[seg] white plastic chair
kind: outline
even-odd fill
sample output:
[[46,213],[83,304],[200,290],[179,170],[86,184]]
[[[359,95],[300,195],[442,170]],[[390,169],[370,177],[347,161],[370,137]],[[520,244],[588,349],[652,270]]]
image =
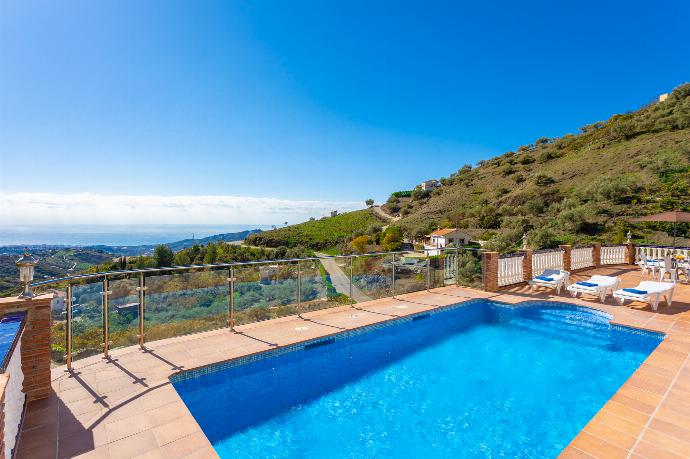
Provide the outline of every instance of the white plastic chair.
[[654,264],[649,263],[645,254],[641,254],[641,259],[638,263],[638,265],[641,269],[641,277],[644,277],[645,274],[651,274],[652,278],[656,278],[657,266]]
[[665,281],[665,275],[668,274],[671,282],[676,283],[677,281],[677,268],[674,268],[672,259],[670,255],[666,255],[663,262],[663,266],[660,267],[659,272],[659,281]]

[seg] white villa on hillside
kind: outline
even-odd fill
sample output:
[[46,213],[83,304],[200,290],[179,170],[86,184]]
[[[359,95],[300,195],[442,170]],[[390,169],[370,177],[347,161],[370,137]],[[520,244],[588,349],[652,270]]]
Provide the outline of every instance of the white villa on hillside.
[[439,181],[434,179],[424,181],[420,184],[420,188],[424,191],[432,191],[437,188],[441,186],[441,185]]
[[429,255],[439,255],[441,251],[433,249],[440,249],[452,244],[460,245],[461,244],[468,244],[470,241],[470,236],[467,234],[455,228],[448,228],[444,229],[439,229],[433,232],[428,236],[429,240],[424,245],[425,249],[430,250]]

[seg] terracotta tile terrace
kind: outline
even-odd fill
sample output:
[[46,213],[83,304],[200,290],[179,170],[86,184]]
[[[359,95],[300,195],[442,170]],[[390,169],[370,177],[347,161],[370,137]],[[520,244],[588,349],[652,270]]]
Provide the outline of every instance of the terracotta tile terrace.
[[[95,356],[75,362],[70,373],[60,366],[52,371],[52,391],[49,398],[28,403],[16,454],[17,458],[64,458],[76,456],[94,458],[197,458],[217,457],[211,445],[169,381],[169,377],[178,372],[323,336],[477,298],[489,298],[511,304],[534,299],[564,301],[599,309],[611,314],[615,323],[667,333],[667,337],[560,455],[565,458],[690,458],[690,286],[678,283],[672,308],[663,303],[655,313],[646,304],[634,303],[619,306],[609,297],[604,305],[594,298],[574,299],[564,293],[559,296],[542,291],[534,293],[526,286],[520,285],[493,293],[452,286],[361,303],[351,307],[340,307],[236,327],[236,332],[225,329],[148,343],[145,349],[130,347],[112,351],[109,359]],[[628,265],[595,269],[572,275],[573,280],[582,280],[592,274],[620,275],[625,287],[636,286],[640,278],[639,270]]]

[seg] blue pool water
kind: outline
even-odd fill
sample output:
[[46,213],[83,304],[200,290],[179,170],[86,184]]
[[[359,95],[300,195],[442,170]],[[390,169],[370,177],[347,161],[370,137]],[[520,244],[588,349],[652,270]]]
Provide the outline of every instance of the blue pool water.
[[24,312],[20,312],[16,313],[7,314],[0,319],[0,367],[4,372],[7,356],[13,345],[17,335],[20,329],[26,313]]
[[221,457],[296,457],[300,458],[409,457],[477,457],[554,458],[649,355],[662,339],[662,335],[609,325],[607,315],[583,308],[534,302],[517,308],[482,300],[353,332],[175,376],[173,384]]

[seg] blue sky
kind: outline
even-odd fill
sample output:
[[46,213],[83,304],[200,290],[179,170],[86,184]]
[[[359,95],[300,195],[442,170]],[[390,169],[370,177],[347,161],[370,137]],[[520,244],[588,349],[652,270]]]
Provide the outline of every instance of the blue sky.
[[[448,175],[465,164],[508,151],[542,136],[558,136],[616,113],[632,110],[690,78],[690,7],[685,1],[397,2],[254,1],[250,2],[104,1],[41,2],[5,0],[0,7],[0,190],[5,220],[21,219],[21,205],[36,205],[36,215],[56,204],[68,210],[73,196],[90,196],[94,207],[106,196],[139,196],[139,207],[150,197],[163,200],[200,195],[230,197],[276,198],[287,208],[295,201],[300,209],[297,219],[335,207],[350,208],[369,196],[383,201],[391,191],[409,188],[423,179]],[[82,223],[94,223],[83,209],[74,211]],[[229,218],[216,215],[198,223],[210,223]],[[270,221],[275,201],[262,219]],[[37,195],[17,195],[18,190],[41,194]],[[30,170],[29,189],[23,171]]]

